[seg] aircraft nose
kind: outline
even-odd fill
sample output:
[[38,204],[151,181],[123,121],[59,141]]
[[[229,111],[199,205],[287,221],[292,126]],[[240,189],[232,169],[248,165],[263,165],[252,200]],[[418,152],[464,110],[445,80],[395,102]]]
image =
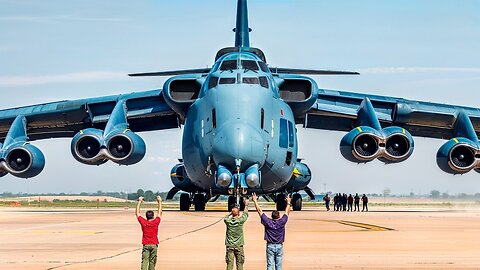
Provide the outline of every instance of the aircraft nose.
[[264,164],[266,157],[266,147],[260,130],[247,123],[229,123],[231,124],[226,124],[219,128],[215,135],[213,147],[213,156],[216,164],[227,165],[234,169],[235,165],[235,159],[242,159],[241,170],[245,170],[250,166],[257,163],[260,167]]

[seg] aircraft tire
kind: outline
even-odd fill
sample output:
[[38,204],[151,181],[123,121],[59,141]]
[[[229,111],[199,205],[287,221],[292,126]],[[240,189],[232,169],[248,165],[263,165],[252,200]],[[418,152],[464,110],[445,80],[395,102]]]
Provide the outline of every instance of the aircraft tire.
[[298,193],[294,193],[292,197],[292,207],[293,211],[301,211],[302,209],[302,196]]
[[200,193],[196,194],[194,196],[193,202],[195,211],[205,211],[206,202],[205,201],[205,195]]
[[191,202],[190,203],[190,198],[189,194],[185,193],[182,193],[180,196],[180,211],[189,211],[190,206]]
[[277,211],[285,211],[287,204],[285,200],[286,197],[285,194],[281,193],[277,195],[276,200],[276,207]]

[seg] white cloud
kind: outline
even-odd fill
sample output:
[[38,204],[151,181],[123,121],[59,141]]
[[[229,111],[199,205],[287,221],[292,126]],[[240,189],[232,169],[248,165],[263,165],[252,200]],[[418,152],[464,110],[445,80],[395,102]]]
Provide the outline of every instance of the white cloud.
[[359,69],[359,72],[363,74],[388,74],[409,73],[414,73],[437,72],[451,72],[480,73],[480,68],[473,68],[451,67],[376,67],[372,68]]
[[45,84],[58,83],[86,82],[98,81],[105,80],[110,80],[114,79],[117,80],[124,79],[124,80],[128,79],[127,72],[120,72],[98,71],[93,71],[91,72],[80,72],[63,74],[31,76],[27,75],[23,76],[0,76],[0,87],[28,86]]
[[118,22],[127,22],[131,20],[124,18],[107,17],[103,18],[99,17],[79,17],[71,15],[44,16],[24,16],[20,15],[18,16],[0,16],[0,21],[11,22],[22,22],[43,23],[61,21],[73,21],[96,22],[111,22],[115,23]]

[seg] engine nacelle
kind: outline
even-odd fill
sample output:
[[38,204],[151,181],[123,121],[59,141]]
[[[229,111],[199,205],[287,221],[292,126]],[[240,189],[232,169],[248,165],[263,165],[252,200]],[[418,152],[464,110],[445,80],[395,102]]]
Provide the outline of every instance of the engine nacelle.
[[198,74],[193,74],[189,75],[176,76],[169,79],[164,83],[163,91],[162,92],[166,102],[173,110],[185,118],[186,113],[188,109],[191,105],[199,96],[202,86],[205,80],[205,78]]
[[96,129],[90,128],[81,131],[74,136],[71,143],[71,152],[74,158],[78,161],[84,164],[91,165],[100,165],[108,161],[102,148],[105,144],[105,141],[103,137],[103,131]]
[[386,163],[394,163],[401,162],[407,159],[412,155],[414,148],[414,140],[412,136],[406,129],[398,127],[393,126],[391,127],[387,127],[382,130],[382,132],[385,138],[384,148],[383,155],[379,159]]
[[175,165],[171,170],[171,175],[170,173],[171,180],[174,186],[183,191],[187,192],[191,192],[195,191],[194,187],[192,182],[186,173],[184,165],[180,163],[180,164]]
[[109,160],[122,165],[131,165],[137,163],[142,160],[146,152],[146,146],[144,140],[139,136],[129,130],[111,132],[105,139],[102,131],[97,129],[90,128],[82,131],[75,135],[71,143],[71,150],[72,154],[77,161],[89,165],[100,165]]
[[315,103],[317,99],[318,91],[318,87],[316,83],[313,79],[303,76],[294,75],[280,74],[276,79],[276,83],[279,88],[279,92],[280,96],[291,108],[293,112],[296,117],[302,117],[311,107]]
[[380,132],[373,128],[366,126],[361,126],[354,129],[345,135],[342,139],[340,143],[340,151],[344,158],[350,161],[355,162],[368,162],[373,160],[377,158],[380,152],[380,142],[383,138],[383,136]]
[[340,145],[340,150],[345,159],[356,163],[363,162],[369,162],[373,160],[378,159],[386,163],[395,163],[403,161],[409,158],[413,152],[414,148],[414,142],[413,138],[409,132],[402,128],[393,126],[385,128],[380,131],[367,126],[360,126],[347,133],[342,139]]
[[145,155],[146,151],[146,146],[144,140],[139,136],[130,130],[126,130],[122,132],[116,132],[110,135],[105,139],[108,159],[116,163],[123,165],[131,165],[137,163],[141,161]]
[[286,190],[290,191],[291,190],[296,191],[305,189],[307,187],[311,180],[311,171],[309,167],[305,164],[298,161],[295,165],[294,170],[292,176],[290,180],[286,186]]
[[452,174],[463,174],[468,172],[477,167],[479,162],[477,158],[479,154],[480,150],[478,145],[474,142],[466,138],[458,137],[459,138],[454,138],[448,141],[443,145],[440,148],[437,153],[437,166],[445,172]]
[[1,162],[0,169],[3,175],[9,173],[17,177],[24,178],[30,178],[36,176],[41,173],[45,165],[45,158],[42,152],[36,147],[31,144],[23,144],[13,145],[7,149],[6,148],[5,154],[6,154]]

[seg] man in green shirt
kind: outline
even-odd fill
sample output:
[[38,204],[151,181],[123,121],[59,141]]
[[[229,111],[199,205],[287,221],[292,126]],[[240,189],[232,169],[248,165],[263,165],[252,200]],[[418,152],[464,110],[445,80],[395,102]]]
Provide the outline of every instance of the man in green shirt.
[[245,210],[240,216],[240,210],[238,207],[234,207],[229,215],[227,215],[224,219],[226,226],[226,236],[225,240],[226,250],[226,256],[227,270],[233,270],[234,260],[236,261],[236,270],[243,270],[243,265],[245,260],[244,251],[243,244],[244,246],[244,238],[243,225],[248,218],[248,204],[249,202],[246,198],[244,201],[245,206]]

